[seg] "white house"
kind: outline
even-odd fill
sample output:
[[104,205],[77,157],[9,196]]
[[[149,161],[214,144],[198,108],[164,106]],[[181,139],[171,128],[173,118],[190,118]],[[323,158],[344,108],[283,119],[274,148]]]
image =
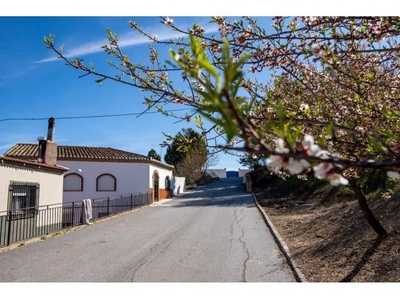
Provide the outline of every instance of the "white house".
[[63,204],[90,199],[121,196],[129,194],[151,194],[150,203],[171,197],[174,189],[172,185],[172,171],[174,167],[146,156],[108,147],[67,146],[57,145],[54,141],[55,119],[50,117],[48,127],[47,139],[40,138],[38,144],[28,144],[20,143],[15,145],[4,154],[5,157],[25,160],[32,162],[46,163],[50,162],[60,164],[71,170],[65,174],[63,185]]
[[61,208],[63,199],[63,174],[69,169],[64,167],[53,164],[34,162],[7,157],[0,156],[0,246],[33,236],[46,233],[50,230],[56,230],[61,228],[62,224]]
[[23,160],[2,156],[0,156],[0,213],[14,209],[22,209],[26,207],[35,207],[52,205],[57,204],[62,204],[63,192],[63,174],[69,169],[64,167],[56,165],[51,165]]
[[[114,197],[129,194],[150,193],[152,202],[161,200],[172,196],[172,171],[174,167],[146,156],[108,147],[67,146],[57,145],[57,163],[69,168],[69,172],[65,173],[64,179],[63,198],[63,203],[69,203],[89,198],[92,199],[108,197]],[[7,157],[17,158],[34,161],[38,156],[38,145],[34,144],[16,144],[4,154]]]

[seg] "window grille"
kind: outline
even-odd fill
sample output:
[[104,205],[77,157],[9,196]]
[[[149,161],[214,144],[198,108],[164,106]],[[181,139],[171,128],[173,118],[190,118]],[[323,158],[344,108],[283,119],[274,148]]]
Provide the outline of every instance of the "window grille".
[[37,213],[38,209],[39,197],[39,183],[15,182],[11,182],[9,186],[9,210],[11,214],[12,219],[19,219],[30,218],[34,217]]

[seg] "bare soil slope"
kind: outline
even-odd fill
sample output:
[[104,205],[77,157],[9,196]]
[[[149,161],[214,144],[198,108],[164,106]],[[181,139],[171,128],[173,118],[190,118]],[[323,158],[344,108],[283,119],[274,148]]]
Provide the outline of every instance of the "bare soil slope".
[[376,217],[380,219],[388,233],[388,237],[380,239],[367,222],[359,209],[358,203],[350,190],[344,188],[333,187],[321,182],[320,187],[311,187],[306,184],[292,184],[282,180],[277,183],[271,183],[267,177],[255,183],[254,191],[259,203],[264,209],[288,247],[291,255],[298,267],[309,282],[400,282],[400,197],[397,192],[391,199],[379,198],[370,202],[370,206]]

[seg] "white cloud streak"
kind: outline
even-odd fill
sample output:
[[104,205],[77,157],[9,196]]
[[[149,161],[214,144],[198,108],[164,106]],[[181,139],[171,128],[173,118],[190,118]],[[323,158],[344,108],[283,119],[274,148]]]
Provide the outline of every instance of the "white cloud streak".
[[[87,55],[99,53],[104,51],[101,47],[108,43],[107,39],[103,39],[90,42],[65,51],[63,54],[68,58],[73,58],[82,56]],[[119,36],[119,41],[118,43],[121,48],[137,46],[149,43],[153,43],[148,38],[135,34],[131,33]],[[180,38],[186,36],[185,34],[176,31],[168,30],[169,28],[158,30],[157,37],[159,41],[165,41],[171,39]],[[205,27],[206,33],[214,33],[218,31],[218,27],[216,25],[213,25]],[[43,63],[55,61],[59,58],[57,57],[50,57],[35,62],[38,63]]]

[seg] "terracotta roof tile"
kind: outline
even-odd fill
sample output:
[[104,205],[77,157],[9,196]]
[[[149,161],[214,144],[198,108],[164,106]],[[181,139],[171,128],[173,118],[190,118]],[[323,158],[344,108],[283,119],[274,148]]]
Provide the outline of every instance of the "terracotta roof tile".
[[[57,145],[57,161],[96,161],[119,162],[146,162],[173,169],[173,166],[152,159],[146,156],[121,150],[108,147],[97,147],[75,146],[71,146]],[[29,160],[36,160],[38,157],[38,144],[28,144],[20,143],[15,145],[4,154],[3,156]]]
[[0,163],[2,164],[6,163],[16,165],[28,167],[31,167],[37,169],[43,169],[54,170],[64,172],[69,170],[68,168],[58,165],[51,165],[43,163],[28,161],[24,159],[20,159],[3,156],[0,156]]

